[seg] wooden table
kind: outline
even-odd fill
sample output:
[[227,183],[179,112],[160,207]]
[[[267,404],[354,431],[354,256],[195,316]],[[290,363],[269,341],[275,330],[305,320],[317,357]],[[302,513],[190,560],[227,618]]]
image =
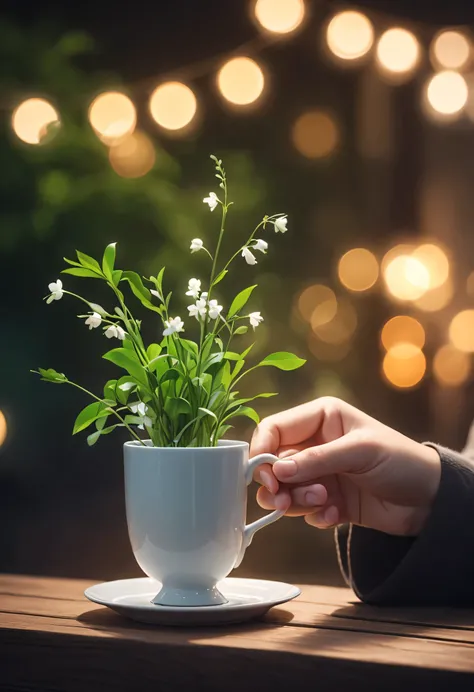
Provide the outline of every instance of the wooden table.
[[133,623],[111,611],[86,600],[83,591],[90,581],[0,575],[0,690],[45,690],[85,692],[127,690],[231,692],[311,690],[337,692],[358,690],[384,692],[403,689],[420,692],[436,690],[474,690],[474,611],[460,610],[375,608],[358,603],[349,589],[302,585],[302,594],[298,599],[270,611],[263,621],[220,628],[157,628]]

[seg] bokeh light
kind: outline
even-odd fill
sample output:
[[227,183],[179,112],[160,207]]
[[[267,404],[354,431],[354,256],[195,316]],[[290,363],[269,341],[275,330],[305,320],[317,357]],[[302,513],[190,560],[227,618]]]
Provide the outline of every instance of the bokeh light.
[[442,71],[431,77],[425,88],[425,107],[427,107],[427,111],[433,118],[444,120],[452,120],[458,117],[461,113],[466,105],[468,97],[468,87],[466,81],[463,76],[456,72],[452,71]]
[[425,331],[420,322],[411,316],[403,315],[398,315],[388,320],[384,325],[381,332],[381,341],[383,346],[387,351],[401,343],[410,344],[419,349],[423,348],[425,341]]
[[431,49],[431,58],[435,67],[452,70],[457,70],[466,66],[470,59],[471,55],[471,47],[470,42],[466,35],[456,30],[446,30],[439,33],[432,42]]
[[389,292],[394,298],[404,301],[410,301],[418,299],[429,289],[430,283],[430,276],[428,270],[420,260],[410,255],[400,255],[395,257],[386,265],[383,274],[386,286]]
[[460,351],[451,345],[447,344],[440,348],[434,356],[433,365],[433,373],[437,381],[444,386],[458,386],[467,381],[471,371],[471,366],[470,357],[464,352]]
[[337,304],[337,309],[336,313],[332,319],[322,323],[316,310],[311,317],[311,325],[313,333],[322,341],[329,344],[339,345],[344,343],[350,339],[356,330],[357,324],[357,315],[355,309],[348,300],[339,300]]
[[315,284],[305,288],[299,295],[297,301],[297,306],[299,313],[303,319],[309,322],[316,309],[320,308],[320,314],[332,315],[328,319],[333,318],[337,310],[337,300],[334,291],[327,286],[320,284]]
[[389,384],[397,388],[411,388],[417,385],[424,377],[426,370],[426,359],[421,349],[414,345],[409,343],[399,343],[388,350],[383,360],[382,369],[383,374]]
[[356,11],[349,10],[338,13],[332,18],[327,27],[326,34],[327,46],[333,55],[343,60],[356,60],[367,54],[373,45],[374,36],[373,25],[366,15]]
[[22,102],[14,111],[12,117],[12,126],[15,133],[19,139],[29,144],[40,144],[48,132],[49,126],[60,122],[58,113],[48,101],[38,98],[31,98]]
[[450,267],[448,258],[444,250],[440,247],[432,243],[424,243],[414,250],[412,256],[420,261],[426,268],[429,274],[429,288],[433,289],[442,285],[448,280],[450,272]]
[[420,55],[420,45],[414,34],[403,28],[396,27],[387,30],[381,36],[377,44],[376,52],[377,64],[382,72],[396,78],[399,82],[401,77],[405,78],[413,72],[419,63]]
[[260,66],[253,60],[247,57],[237,57],[231,59],[224,64],[218,72],[217,83],[219,90],[224,98],[229,102],[238,106],[243,106],[251,104],[258,100],[264,90],[265,80],[263,72]]
[[142,177],[152,169],[155,162],[155,149],[153,143],[147,135],[137,131],[110,148],[109,153],[109,160],[112,167],[119,176],[126,178],[135,178]]
[[460,312],[452,319],[449,329],[449,337],[452,344],[455,347],[459,350],[468,353],[474,353],[474,309],[468,309]]
[[312,159],[323,158],[332,154],[337,147],[340,137],[338,127],[333,117],[327,112],[320,110],[311,110],[298,117],[293,126],[291,135],[293,143],[298,152],[307,158]]
[[304,0],[257,0],[254,9],[255,16],[260,26],[271,33],[286,34],[293,32],[301,25],[305,16],[305,5]]
[[2,446],[6,439],[8,430],[7,421],[5,416],[3,412],[0,410],[0,447]]
[[379,273],[378,261],[373,253],[367,249],[363,248],[354,248],[345,253],[338,262],[338,274],[340,282],[349,290],[357,292],[368,290],[376,283]]
[[105,144],[113,144],[134,131],[137,119],[135,106],[130,99],[125,94],[117,92],[105,92],[96,97],[89,107],[89,120],[91,125],[98,136]]
[[185,84],[178,82],[167,82],[157,87],[153,92],[150,98],[149,105],[150,114],[157,124],[166,129],[174,131],[186,128],[191,122],[195,116],[197,111],[197,101],[194,92]]
[[448,280],[440,286],[429,290],[413,303],[416,307],[426,312],[433,312],[438,311],[446,307],[452,300],[454,293],[454,288],[452,280],[449,277]]

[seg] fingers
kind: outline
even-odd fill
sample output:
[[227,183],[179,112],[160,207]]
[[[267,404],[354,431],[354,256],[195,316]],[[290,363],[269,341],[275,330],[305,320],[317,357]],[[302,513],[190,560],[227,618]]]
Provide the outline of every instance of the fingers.
[[323,510],[313,513],[305,515],[305,522],[311,526],[322,529],[332,528],[343,522],[339,508],[334,505],[330,505]]
[[326,488],[319,484],[314,484],[309,486],[293,488],[282,487],[279,493],[275,496],[264,487],[260,488],[257,494],[257,500],[260,506],[265,509],[275,509],[287,508],[287,516],[300,516],[305,514],[314,512],[316,507],[322,507],[328,502],[328,493]]
[[279,483],[272,471],[272,466],[269,464],[262,464],[262,466],[258,467],[255,472],[254,477],[255,480],[263,485],[271,494],[276,495],[279,489]]

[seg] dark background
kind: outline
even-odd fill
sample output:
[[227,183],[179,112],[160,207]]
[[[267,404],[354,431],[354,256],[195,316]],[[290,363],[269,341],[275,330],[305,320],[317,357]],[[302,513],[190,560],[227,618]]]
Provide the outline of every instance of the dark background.
[[[119,264],[147,274],[167,263],[169,283],[192,275],[189,238],[214,232],[200,199],[213,187],[208,155],[214,152],[225,160],[236,203],[234,232],[268,212],[287,211],[291,233],[279,237],[257,273],[260,289],[259,307],[267,318],[260,330],[260,350],[293,350],[309,359],[304,371],[266,375],[258,385],[279,387],[280,397],[259,408],[264,415],[324,394],[340,396],[416,439],[431,439],[459,448],[463,445],[474,408],[472,384],[442,391],[428,374],[419,387],[405,392],[390,388],[380,375],[379,333],[384,320],[398,311],[379,290],[353,299],[359,325],[347,357],[329,364],[309,352],[306,331],[292,316],[295,296],[309,283],[325,282],[340,291],[334,269],[341,254],[353,246],[368,246],[380,255],[401,238],[436,237],[452,251],[456,292],[448,313],[426,316],[427,356],[443,343],[450,315],[470,305],[463,286],[472,268],[472,191],[474,124],[464,121],[444,128],[427,122],[419,106],[419,92],[428,67],[404,86],[376,88],[376,100],[388,104],[392,143],[391,154],[382,160],[366,159],[358,151],[358,115],[368,84],[379,83],[370,66],[348,71],[327,62],[317,44],[326,18],[342,5],[331,2],[309,2],[311,19],[295,38],[269,45],[260,53],[273,78],[269,96],[258,109],[237,113],[227,110],[216,96],[206,60],[237,51],[242,44],[261,45],[246,2],[191,1],[146,3],[138,0],[132,3],[5,2],[0,13],[0,100],[2,111],[0,139],[0,408],[8,419],[8,436],[0,451],[0,570],[107,579],[138,574],[128,542],[124,510],[120,435],[110,436],[89,450],[83,437],[69,435],[76,412],[87,402],[76,392],[38,382],[28,371],[36,366],[53,367],[97,391],[112,371],[100,358],[102,342],[84,329],[67,299],[47,307],[41,300],[48,283],[58,277],[63,255],[71,257],[76,247],[97,257],[107,242],[119,241]],[[238,573],[256,576],[339,583],[331,535],[308,528],[301,519],[282,521],[258,535]],[[98,92],[125,87],[138,107],[140,127],[152,136],[157,148],[157,166],[143,180],[122,180],[111,171],[105,150],[87,125],[87,105]],[[474,6],[468,2],[373,2],[355,3],[368,12],[378,30],[397,23],[413,29],[425,45],[441,25],[468,25],[474,21]],[[199,96],[200,126],[186,138],[174,138],[158,130],[146,114],[146,99],[154,84],[167,77],[188,79]],[[329,107],[338,117],[343,138],[337,154],[326,161],[307,162],[294,151],[287,132],[298,113],[313,106]],[[44,96],[59,105],[67,133],[49,147],[23,147],[11,132],[11,110],[31,94]],[[85,53],[72,57],[55,49],[62,36],[80,31],[91,37],[90,43],[82,36]],[[431,228],[429,206],[437,202],[447,215]],[[251,501],[250,516],[259,512]]]

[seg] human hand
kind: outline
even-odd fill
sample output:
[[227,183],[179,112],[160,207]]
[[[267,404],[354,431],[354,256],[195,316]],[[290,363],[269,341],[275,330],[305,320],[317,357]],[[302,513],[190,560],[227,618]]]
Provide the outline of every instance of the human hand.
[[273,465],[263,465],[256,470],[255,479],[263,484],[257,495],[258,502],[265,509],[285,509],[288,516],[304,516],[308,524],[321,528],[349,522],[395,535],[418,535],[428,517],[439,486],[442,464],[436,450],[416,442],[336,398],[324,397],[264,419],[255,430],[251,445],[251,454],[272,453],[282,458]]

